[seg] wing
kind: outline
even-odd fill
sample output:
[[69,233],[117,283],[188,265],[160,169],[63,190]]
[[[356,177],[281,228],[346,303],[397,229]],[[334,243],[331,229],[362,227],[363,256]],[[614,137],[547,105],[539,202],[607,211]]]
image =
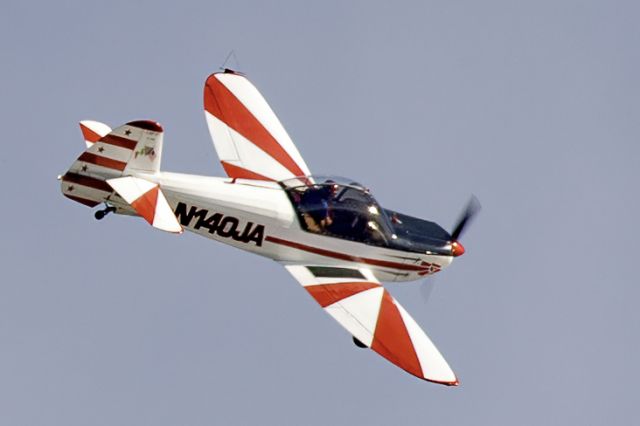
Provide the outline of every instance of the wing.
[[446,385],[457,385],[459,381],[436,347],[416,322],[376,279],[370,270],[350,268],[319,266],[285,265],[286,268],[321,306],[339,323],[359,341],[402,369],[420,378],[433,382]]
[[204,104],[206,121],[218,155],[228,177],[277,181],[310,174],[308,167],[279,120],[255,86],[243,75],[230,71],[212,74],[206,81],[204,89]]

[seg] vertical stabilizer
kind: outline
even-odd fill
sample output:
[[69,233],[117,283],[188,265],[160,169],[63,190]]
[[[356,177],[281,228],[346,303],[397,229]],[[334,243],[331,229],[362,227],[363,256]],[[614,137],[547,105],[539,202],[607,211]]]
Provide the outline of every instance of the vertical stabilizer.
[[[91,207],[104,202],[115,204],[118,200],[113,198],[113,188],[104,181],[132,174],[136,172],[155,173],[160,169],[163,135],[163,129],[158,123],[151,121],[133,121],[117,128],[98,138],[80,155],[67,172],[61,177],[63,194],[73,200]],[[103,133],[108,127],[90,125],[82,127],[86,122],[82,122],[81,127],[86,139],[87,135],[96,138],[89,133],[84,133],[87,129]],[[123,208],[129,208],[125,202]]]
[[125,174],[131,171],[141,171],[154,173],[159,171],[162,153],[163,137],[163,129],[158,123],[151,121],[136,121],[127,123],[125,133],[130,132],[126,136],[137,141],[135,148],[125,170]]

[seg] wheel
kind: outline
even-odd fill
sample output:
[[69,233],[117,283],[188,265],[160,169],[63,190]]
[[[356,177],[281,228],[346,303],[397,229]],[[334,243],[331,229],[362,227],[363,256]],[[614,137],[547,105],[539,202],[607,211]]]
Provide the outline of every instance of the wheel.
[[104,217],[106,213],[102,210],[100,210],[95,212],[94,216],[96,220],[102,220]]
[[360,348],[367,348],[367,346],[359,340],[357,338],[353,337],[353,340],[354,344]]

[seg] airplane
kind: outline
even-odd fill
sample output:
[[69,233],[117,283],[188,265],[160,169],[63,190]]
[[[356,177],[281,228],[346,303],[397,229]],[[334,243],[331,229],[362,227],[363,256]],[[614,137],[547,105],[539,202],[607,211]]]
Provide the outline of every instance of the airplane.
[[325,311],[350,333],[356,346],[370,349],[416,377],[439,384],[457,387],[458,379],[439,351],[417,323],[380,283],[385,282],[404,282],[418,280],[441,271],[466,250],[458,239],[480,205],[470,202],[451,234],[437,224],[382,207],[367,188],[351,179],[313,175],[279,120],[260,92],[242,72],[226,69],[208,76],[204,88],[204,114],[214,146],[227,177],[213,177],[160,171],[163,142],[163,128],[159,123],[149,120],[132,121],[115,129],[97,121],[81,121],[80,126],[87,148],[60,178],[63,196],[92,208],[104,203],[105,208],[94,213],[99,221],[110,213],[143,217],[154,228],[177,234],[185,230],[279,262]]

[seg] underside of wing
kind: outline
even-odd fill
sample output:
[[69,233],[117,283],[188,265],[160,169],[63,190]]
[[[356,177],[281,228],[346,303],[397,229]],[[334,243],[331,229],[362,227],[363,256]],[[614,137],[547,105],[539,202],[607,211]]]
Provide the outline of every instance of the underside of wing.
[[204,105],[206,121],[218,155],[228,177],[237,178],[277,181],[311,174],[302,157],[277,117],[255,86],[243,75],[230,71],[212,74],[206,81],[204,89]]
[[330,315],[365,346],[370,348],[397,366],[422,379],[441,384],[453,386],[458,384],[457,378],[438,350],[417,323],[375,278],[371,271],[364,269],[303,265],[285,265],[286,268],[321,306]]

